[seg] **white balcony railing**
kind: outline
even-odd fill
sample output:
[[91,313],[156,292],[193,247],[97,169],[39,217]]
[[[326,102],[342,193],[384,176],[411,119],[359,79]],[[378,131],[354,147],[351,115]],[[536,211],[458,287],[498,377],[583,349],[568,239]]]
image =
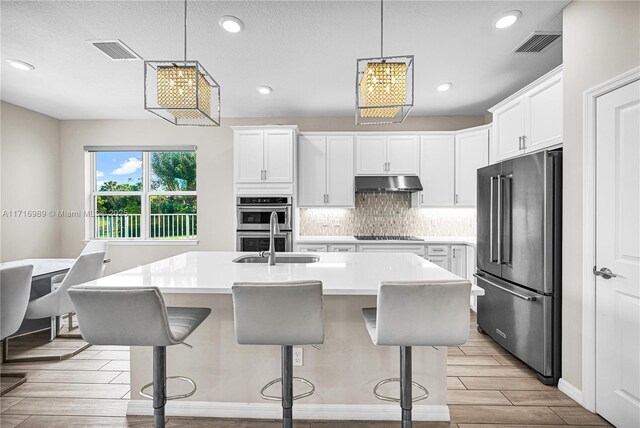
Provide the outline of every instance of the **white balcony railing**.
[[[197,214],[151,214],[150,219],[149,230],[151,238],[178,239],[192,239],[196,237],[197,231]],[[141,214],[97,214],[95,221],[95,234],[96,238],[108,239],[113,238],[139,238],[142,236],[141,231]]]

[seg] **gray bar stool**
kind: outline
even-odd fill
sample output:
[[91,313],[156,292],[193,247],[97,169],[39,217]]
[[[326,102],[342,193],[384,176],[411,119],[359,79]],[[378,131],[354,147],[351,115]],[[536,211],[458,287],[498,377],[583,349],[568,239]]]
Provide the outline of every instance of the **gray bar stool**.
[[[294,400],[310,396],[316,390],[312,383],[303,378],[293,377],[293,345],[316,345],[324,343],[324,329],[322,283],[318,281],[304,281],[300,282],[264,283],[234,283],[232,290],[236,341],[240,344],[257,345],[281,345],[281,363],[282,367],[281,378],[275,379],[264,386],[260,393],[263,399],[281,402],[283,410],[283,427],[288,428],[292,427],[292,408]],[[299,395],[293,395],[293,380],[307,384],[312,389]],[[279,382],[282,382],[282,397],[274,396],[266,394],[267,388]]]
[[[24,319],[28,304],[30,295],[32,277],[33,265],[26,265],[0,269],[0,339],[8,341],[8,337],[18,331]],[[13,389],[26,382],[27,378],[27,373],[14,373],[2,373],[1,377],[6,378],[14,378],[18,379],[0,391],[0,397]]]
[[[166,377],[166,346],[181,344],[191,347],[183,341],[211,314],[211,308],[167,307],[160,291],[155,287],[113,287],[80,285],[69,288],[69,295],[74,305],[83,338],[89,343],[97,345],[153,346],[153,381],[142,388],[140,394],[145,397],[153,399],[154,417],[154,427],[161,428],[165,426],[165,405],[167,400],[190,397],[196,390],[196,385],[191,379],[179,376]],[[189,393],[167,397],[166,392],[166,379],[178,379],[189,382],[193,388]],[[153,397],[143,392],[153,385]]]
[[[470,321],[469,305],[471,285],[469,281],[453,281],[383,282],[379,285],[377,300],[377,308],[366,308],[362,310],[365,323],[372,341],[375,345],[400,347],[400,378],[384,379],[374,387],[374,394],[378,399],[400,403],[402,411],[402,428],[410,428],[412,424],[411,420],[412,403],[426,398],[430,395],[425,387],[412,381],[411,346],[438,346],[461,345],[467,341]],[[385,383],[400,381],[400,399],[378,394],[378,389]],[[412,385],[424,392],[418,397],[412,398]]]

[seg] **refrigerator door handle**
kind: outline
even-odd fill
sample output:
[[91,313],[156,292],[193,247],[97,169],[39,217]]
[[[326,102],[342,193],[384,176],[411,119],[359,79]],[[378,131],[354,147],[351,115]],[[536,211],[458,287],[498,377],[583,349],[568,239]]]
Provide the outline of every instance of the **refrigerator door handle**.
[[531,302],[536,301],[537,297],[532,296],[528,296],[520,294],[501,286],[489,280],[485,277],[477,274],[473,274],[473,276],[492,285],[493,286],[502,290],[521,299]]
[[504,176],[498,174],[497,178],[498,192],[497,215],[498,232],[497,247],[497,263],[500,264],[502,263],[502,237],[503,231],[502,198],[503,198],[502,191],[502,184]]
[[494,252],[493,245],[494,230],[493,226],[494,200],[494,180],[498,179],[498,176],[490,176],[490,201],[489,224],[489,234],[490,232],[489,241],[489,263],[496,263],[499,261],[493,257]]
[[[509,217],[509,221],[507,230],[508,234],[508,238],[503,241],[505,229],[504,224],[504,217],[501,213],[500,226],[500,246],[498,263],[511,265],[511,242],[512,238],[511,234],[512,222],[512,208],[511,193],[512,186],[507,187],[507,192],[504,192],[505,188],[502,184],[502,181],[513,180],[513,174],[508,174],[499,177],[500,184],[500,200],[504,202],[504,193],[507,193],[508,199],[507,213]],[[504,248],[505,244],[509,250],[508,255],[508,260],[503,259]]]

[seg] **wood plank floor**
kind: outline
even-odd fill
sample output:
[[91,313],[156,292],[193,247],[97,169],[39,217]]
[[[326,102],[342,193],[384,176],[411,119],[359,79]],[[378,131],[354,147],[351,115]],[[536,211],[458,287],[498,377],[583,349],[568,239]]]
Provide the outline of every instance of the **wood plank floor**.
[[[462,346],[449,348],[447,373],[448,401],[451,414],[451,423],[436,423],[416,422],[413,427],[500,428],[531,427],[583,427],[610,426],[605,420],[585,410],[556,388],[543,385],[535,378],[534,373],[489,338],[476,332],[475,315],[472,313],[469,340]],[[152,427],[151,419],[147,417],[129,417],[125,415],[129,391],[129,350],[125,347],[93,346],[67,361],[7,364],[0,366],[1,372],[24,371],[28,372],[28,382],[0,398],[0,427],[5,428],[136,427]],[[282,423],[272,420],[241,420],[169,417],[167,427],[222,428],[278,428]],[[301,421],[294,424],[298,428],[397,428],[399,422],[327,421]],[[16,346],[22,353],[69,346],[66,338],[56,345],[34,336],[21,340]]]

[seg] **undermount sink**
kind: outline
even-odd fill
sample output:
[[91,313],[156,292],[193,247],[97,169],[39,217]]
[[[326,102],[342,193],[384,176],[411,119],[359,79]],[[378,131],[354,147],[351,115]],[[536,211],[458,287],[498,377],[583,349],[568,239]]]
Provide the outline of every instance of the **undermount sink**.
[[[304,264],[315,263],[319,261],[319,257],[311,256],[296,256],[292,255],[286,256],[276,255],[276,264],[288,264],[295,263]],[[268,257],[264,257],[252,255],[248,255],[244,256],[241,256],[233,260],[234,263],[261,263],[268,264]]]

